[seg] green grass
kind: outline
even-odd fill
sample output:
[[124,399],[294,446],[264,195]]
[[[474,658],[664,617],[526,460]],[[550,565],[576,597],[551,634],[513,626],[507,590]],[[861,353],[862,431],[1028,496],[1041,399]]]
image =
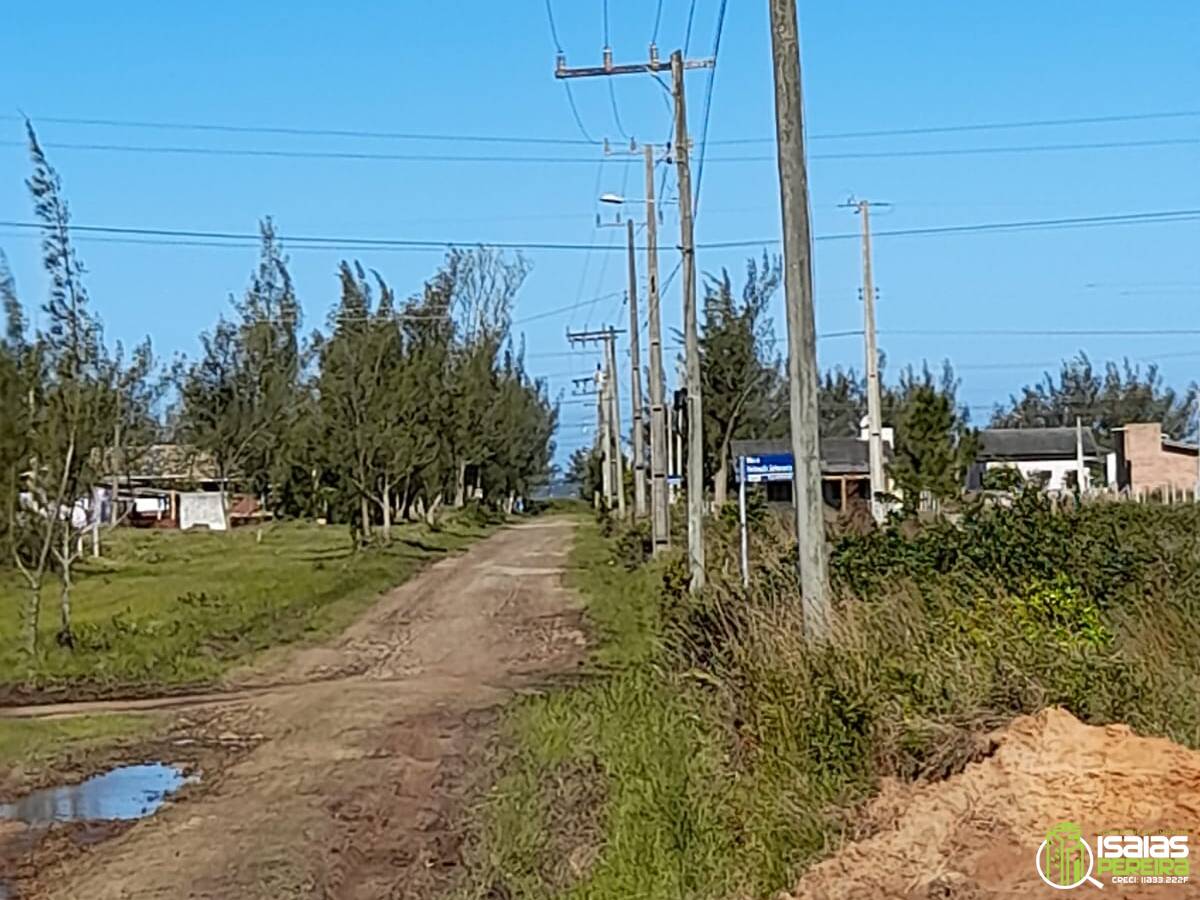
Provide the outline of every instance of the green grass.
[[152,733],[158,720],[152,716],[140,715],[98,715],[52,719],[0,720],[0,759],[9,767],[27,769],[46,766],[78,753],[91,751]]
[[105,557],[82,564],[72,595],[75,650],[59,647],[53,638],[58,630],[58,585],[51,577],[43,593],[38,657],[32,675],[20,645],[23,587],[14,573],[0,580],[0,684],[73,685],[104,689],[212,682],[231,667],[272,646],[319,639],[345,627],[382,591],[407,579],[424,564],[462,548],[487,530],[464,516],[435,531],[415,524],[398,526],[391,546],[353,553],[345,528],[286,522],[266,528],[260,544],[253,529],[220,534],[120,529],[105,536]]

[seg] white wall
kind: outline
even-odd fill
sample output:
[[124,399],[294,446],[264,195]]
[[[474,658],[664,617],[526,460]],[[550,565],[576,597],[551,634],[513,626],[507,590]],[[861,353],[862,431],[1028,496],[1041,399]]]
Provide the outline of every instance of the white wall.
[[[992,461],[987,463],[987,469],[1006,468],[1016,467],[1025,479],[1038,472],[1050,472],[1050,477],[1046,486],[1046,490],[1063,490],[1067,489],[1066,479],[1068,474],[1076,471],[1076,461],[1072,459],[1058,459],[1054,460],[1039,460],[1010,462],[1004,461]],[[1090,488],[1090,478],[1085,466],[1082,489],[1086,490]]]
[[182,531],[195,527],[205,527],[214,531],[226,531],[227,526],[222,495],[220,492],[203,492],[199,493],[179,493],[179,525]]

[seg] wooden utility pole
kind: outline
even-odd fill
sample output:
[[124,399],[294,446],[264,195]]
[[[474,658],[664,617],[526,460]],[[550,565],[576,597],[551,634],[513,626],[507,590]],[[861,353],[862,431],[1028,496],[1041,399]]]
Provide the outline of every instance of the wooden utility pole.
[[670,538],[667,474],[668,437],[666,415],[657,253],[657,208],[655,200],[654,169],[654,149],[651,144],[644,147],[646,178],[648,307],[650,413],[652,534],[654,553],[657,554],[669,546]]
[[777,148],[780,179],[784,257],[784,280],[787,310],[789,398],[793,460],[793,490],[796,518],[799,576],[806,635],[819,640],[828,636],[832,622],[828,593],[819,443],[818,382],[812,286],[812,241],[809,211],[796,0],[769,0],[776,95]]
[[689,143],[687,128],[683,56],[679,50],[670,56],[675,106],[675,141],[673,149],[678,171],[678,187],[681,230],[682,282],[687,375],[688,457],[687,489],[688,507],[688,541],[691,578],[690,587],[693,592],[701,590],[705,583],[705,552],[703,530],[704,503],[705,499],[703,476],[703,430],[694,239]]
[[634,519],[644,519],[647,514],[644,441],[642,407],[639,324],[637,294],[637,277],[633,219],[627,219],[627,229],[630,329],[632,437],[634,492]]
[[887,510],[879,495],[884,491],[885,481],[884,456],[882,434],[882,410],[879,359],[876,336],[875,291],[873,281],[872,254],[869,210],[872,205],[882,205],[863,200],[844,204],[855,209],[861,217],[862,227],[862,270],[863,274],[862,299],[864,307],[865,361],[867,384],[869,475],[871,488],[870,506],[872,514],[877,523],[885,522]]

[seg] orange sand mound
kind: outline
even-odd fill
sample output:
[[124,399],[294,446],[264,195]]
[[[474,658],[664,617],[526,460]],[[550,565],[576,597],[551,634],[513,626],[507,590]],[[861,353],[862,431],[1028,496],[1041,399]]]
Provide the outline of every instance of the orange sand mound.
[[[944,782],[912,786],[888,785],[869,811],[877,832],[870,838],[852,843],[808,871],[794,894],[781,894],[781,900],[854,900],[858,898],[958,898],[1073,897],[1200,898],[1200,754],[1163,739],[1139,737],[1126,726],[1088,727],[1063,710],[1050,709],[1019,719],[997,736],[995,753]],[[1035,855],[1049,828],[1064,820],[1078,823],[1086,837],[1102,832],[1190,834],[1190,858],[1194,871],[1188,884],[1113,884],[1098,874],[1104,889],[1086,883],[1073,890],[1055,890],[1041,882],[1034,867]]]

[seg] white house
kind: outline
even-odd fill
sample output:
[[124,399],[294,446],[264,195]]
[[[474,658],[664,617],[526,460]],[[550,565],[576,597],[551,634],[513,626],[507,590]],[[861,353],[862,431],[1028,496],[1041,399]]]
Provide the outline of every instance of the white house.
[[[1050,428],[1000,428],[984,429],[979,432],[980,448],[968,479],[968,488],[981,488],[984,471],[997,468],[1016,468],[1026,480],[1043,480],[1046,490],[1066,490],[1073,487],[1077,464],[1077,433],[1074,427],[1054,427]],[[1086,490],[1090,487],[1087,466],[1099,464],[1101,460],[1094,437],[1090,429],[1083,429],[1082,434],[1083,455],[1085,466],[1081,488]]]

